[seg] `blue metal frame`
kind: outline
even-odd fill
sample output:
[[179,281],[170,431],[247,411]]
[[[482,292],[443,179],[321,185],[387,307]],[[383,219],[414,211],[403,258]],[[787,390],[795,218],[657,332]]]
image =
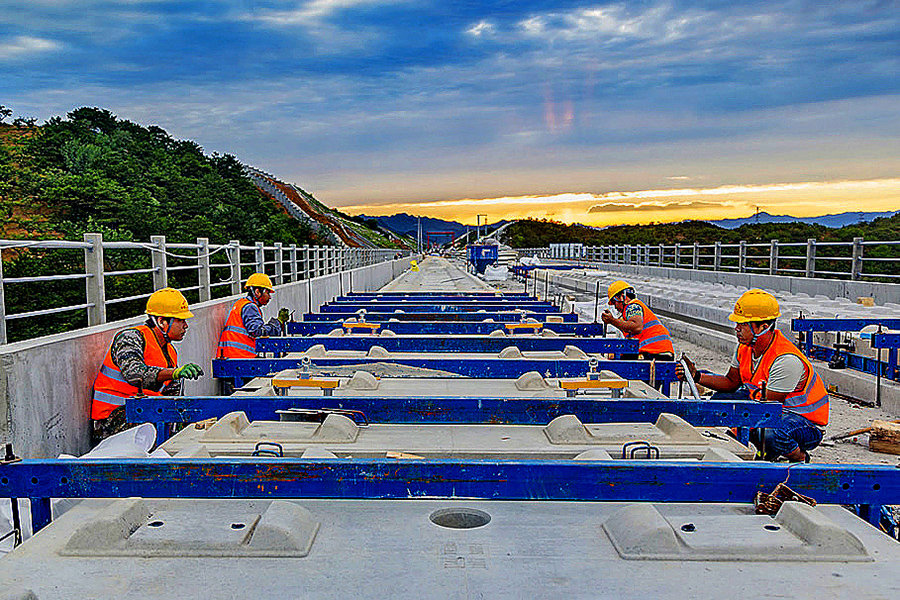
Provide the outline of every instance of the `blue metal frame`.
[[[514,379],[529,371],[536,371],[548,377],[585,377],[589,369],[589,360],[561,359],[551,359],[547,360],[529,359],[436,358],[391,356],[389,363],[427,369],[435,369],[477,379]],[[235,387],[241,387],[246,380],[301,366],[301,358],[232,358],[212,360],[213,377],[234,379]],[[597,369],[611,371],[626,379],[649,381],[651,363],[646,361],[600,360]],[[385,362],[386,358],[312,358],[312,364],[317,367],[347,366]],[[655,375],[657,383],[669,384],[677,380],[675,376],[675,362],[655,362]]]
[[481,311],[488,313],[497,313],[505,311],[524,311],[526,315],[537,313],[561,314],[559,308],[549,303],[537,303],[525,305],[515,304],[482,303],[472,304],[426,303],[394,303],[386,304],[382,303],[362,304],[358,303],[348,304],[338,304],[330,303],[320,307],[319,312],[323,314],[341,314],[352,315],[363,309],[370,313],[393,313],[398,310],[408,313],[475,313]]
[[167,423],[190,423],[221,416],[233,411],[243,411],[250,420],[279,420],[276,411],[292,408],[313,409],[332,408],[362,412],[369,423],[408,423],[427,424],[444,423],[544,425],[560,415],[573,414],[585,423],[655,422],[661,413],[676,414],[695,426],[739,427],[739,440],[745,444],[749,441],[749,431],[745,428],[779,427],[782,416],[782,405],[778,403],[762,403],[751,401],[642,400],[630,399],[602,400],[583,398],[548,399],[483,397],[475,398],[445,397],[286,397],[282,396],[182,397],[146,397],[126,398],[126,421],[132,423],[152,422],[156,425],[159,444],[167,439]]
[[423,297],[428,298],[444,296],[487,298],[516,298],[537,299],[527,292],[512,292],[474,291],[455,293],[449,293],[445,291],[411,291],[407,292],[395,291],[389,292],[350,292],[341,297],[353,298],[357,297],[366,298],[375,298],[396,296],[402,298]]
[[883,377],[900,382],[900,369],[898,369],[898,356],[897,349],[900,345],[900,334],[873,334],[871,342],[872,347],[889,349],[886,361],[845,351],[839,351],[831,347],[814,344],[811,332],[856,332],[869,325],[879,325],[891,329],[900,328],[900,319],[873,319],[792,319],[792,330],[804,333],[805,338],[801,344],[804,354],[810,357],[830,362],[838,353],[845,359],[848,368]]
[[372,459],[368,460],[260,458],[125,460],[27,460],[0,466],[0,497],[31,498],[33,527],[36,532],[51,521],[50,498],[106,498],[129,497],[166,498],[363,498],[367,499],[474,498],[493,500],[551,500],[641,502],[708,502],[751,503],[758,491],[771,492],[777,484],[789,479],[791,488],[824,504],[863,504],[877,527],[881,504],[900,504],[900,470],[886,465],[791,465],[759,462],[735,463],[672,462],[647,460],[602,461],[436,460]]
[[335,302],[343,303],[350,302],[382,302],[386,303],[407,302],[459,302],[466,301],[471,302],[482,301],[499,303],[504,302],[512,303],[538,301],[537,297],[524,293],[514,295],[505,294],[500,296],[492,294],[475,295],[471,294],[454,294],[416,295],[386,294],[375,296],[344,295],[336,297]]
[[510,336],[501,337],[477,336],[454,336],[380,337],[368,335],[333,337],[326,336],[308,337],[280,337],[258,338],[256,342],[257,353],[273,352],[278,353],[304,351],[315,345],[323,345],[326,350],[345,350],[366,351],[376,345],[389,351],[404,352],[442,352],[497,353],[507,347],[514,346],[523,351],[563,351],[566,346],[574,346],[587,353],[638,353],[638,343],[636,339],[613,338],[581,338],[577,339]]
[[[369,322],[386,322],[392,319],[399,321],[448,322],[482,322],[486,319],[491,319],[496,322],[503,323],[519,322],[523,317],[534,319],[539,322],[547,322],[547,318],[551,316],[561,318],[564,323],[577,323],[578,315],[574,313],[540,313],[528,312],[524,313],[506,312],[415,312],[403,313],[367,311],[365,320]],[[332,322],[340,325],[346,318],[355,318],[355,313],[306,313],[302,316],[304,322]]]
[[421,298],[389,300],[385,299],[369,299],[365,300],[353,299],[342,300],[338,298],[331,302],[327,302],[325,306],[336,306],[359,305],[363,307],[375,306],[398,305],[402,307],[415,306],[428,306],[441,305],[467,307],[479,307],[487,309],[494,307],[507,308],[511,309],[538,306],[551,307],[552,303],[545,300],[532,299],[500,299],[496,300],[490,299],[436,297],[434,298]]
[[[433,321],[399,321],[395,322],[379,321],[373,321],[381,323],[378,332],[389,330],[399,335],[487,335],[497,330],[506,331],[504,322]],[[543,329],[553,331],[561,335],[584,337],[602,336],[604,326],[600,323],[581,323],[566,322],[562,323],[543,323]],[[287,322],[287,328],[289,335],[317,335],[326,334],[333,330],[342,328],[342,321],[316,321],[314,322]]]

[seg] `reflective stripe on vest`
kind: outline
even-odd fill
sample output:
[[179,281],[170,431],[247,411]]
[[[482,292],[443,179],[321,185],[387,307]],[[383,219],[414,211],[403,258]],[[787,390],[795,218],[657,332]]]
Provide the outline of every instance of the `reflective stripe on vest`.
[[256,358],[256,349],[255,339],[250,336],[243,323],[242,314],[243,308],[249,304],[255,306],[259,311],[259,307],[246,298],[242,298],[237,301],[230,312],[219,340],[216,354],[220,358]]
[[674,354],[674,347],[668,330],[661,323],[656,315],[640,300],[635,299],[628,302],[626,306],[627,312],[627,305],[636,304],[642,308],[643,313],[643,329],[637,336],[626,334],[625,338],[638,339],[639,343],[639,352],[651,354],[659,354],[668,352]]
[[773,340],[761,358],[755,372],[751,373],[752,365],[752,351],[749,346],[741,345],[738,349],[738,359],[742,381],[751,391],[751,397],[758,396],[764,382],[768,382],[769,372],[776,358],[785,354],[793,354],[803,362],[807,374],[806,383],[801,390],[789,393],[783,401],[785,409],[802,416],[814,423],[822,426],[827,425],[829,418],[829,400],[827,392],[820,378],[809,361],[780,331],[776,330]]
[[[114,363],[111,355],[112,345],[111,343],[93,386],[91,418],[97,420],[106,418],[116,407],[125,405],[125,398],[138,394],[138,388],[132,385],[126,381],[120,369]],[[170,368],[177,365],[177,352],[171,344],[167,344],[167,348],[172,361],[170,365],[152,330],[144,324],[133,328],[141,333],[144,340],[144,352],[143,357],[145,365],[163,368]],[[161,393],[150,390],[143,390],[144,395],[160,397]]]

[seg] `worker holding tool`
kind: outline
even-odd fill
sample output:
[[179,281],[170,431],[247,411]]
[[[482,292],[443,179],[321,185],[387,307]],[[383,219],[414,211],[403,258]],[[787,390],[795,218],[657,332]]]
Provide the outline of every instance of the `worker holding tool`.
[[739,298],[729,319],[734,322],[738,346],[727,374],[721,375],[699,371],[693,363],[685,357],[676,367],[676,374],[680,380],[685,378],[685,367],[696,383],[719,392],[712,399],[750,399],[780,402],[784,405],[782,427],[775,429],[766,429],[762,434],[757,430],[751,431],[751,439],[759,446],[764,439],[763,457],[768,461],[784,455],[791,462],[809,461],[808,451],[818,446],[822,439],[829,417],[829,398],[821,379],[810,362],[792,342],[776,329],[776,320],[781,314],[776,298],[762,289],[750,289]]
[[218,358],[256,358],[256,338],[268,336],[283,336],[285,324],[291,316],[287,308],[280,308],[277,318],[273,317],[267,322],[263,322],[262,307],[268,304],[274,291],[271,279],[265,273],[254,273],[246,280],[245,287],[249,293],[235,303],[227,319],[218,343],[217,354]]
[[124,329],[116,334],[94,382],[91,411],[93,444],[133,425],[125,421],[125,399],[134,395],[169,396],[181,395],[183,379],[196,379],[203,375],[202,368],[193,362],[177,367],[178,357],[172,342],[181,341],[188,328],[187,319],[193,316],[182,293],[175,288],[163,288],[151,294],[146,305],[147,320],[145,324]]
[[621,319],[616,317],[607,309],[601,315],[602,322],[618,328],[627,339],[637,339],[639,343],[639,355],[622,354],[621,359],[631,359],[675,361],[674,347],[668,330],[661,323],[658,318],[646,304],[636,299],[636,293],[633,287],[625,281],[620,280],[612,283],[608,288],[608,304],[613,306],[621,315]]

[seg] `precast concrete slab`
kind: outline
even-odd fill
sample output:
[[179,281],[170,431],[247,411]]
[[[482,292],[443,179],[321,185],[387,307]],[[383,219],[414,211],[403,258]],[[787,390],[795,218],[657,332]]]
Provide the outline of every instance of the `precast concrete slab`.
[[[240,389],[235,391],[235,395],[275,395],[275,380],[279,380],[279,394],[300,397],[323,397],[328,389],[328,397],[383,397],[387,398],[471,397],[492,396],[510,398],[565,398],[572,392],[564,388],[563,383],[581,379],[569,379],[547,378],[536,372],[526,373],[516,379],[476,379],[460,377],[376,377],[365,371],[359,371],[348,377],[334,377],[312,374],[313,385],[291,385],[301,376],[296,369],[289,369],[270,377],[258,377],[251,380]],[[660,392],[640,380],[628,380],[620,392],[623,398],[651,399],[666,398]],[[604,399],[612,399],[612,388],[588,388],[584,386],[576,391],[576,397]],[[319,386],[314,384],[316,380],[337,381],[337,385]],[[619,380],[615,374],[600,371],[602,379]]]
[[695,427],[676,415],[662,413],[655,423],[618,423],[584,424],[571,414],[558,417],[545,426],[518,425],[376,424],[360,426],[347,416],[330,413],[321,423],[260,421],[250,422],[243,412],[237,411],[226,415],[209,428],[187,427],[160,446],[171,455],[200,446],[212,456],[250,456],[257,452],[268,453],[275,451],[286,456],[300,457],[311,448],[325,449],[341,458],[386,458],[461,459],[573,459],[584,452],[599,449],[614,457],[668,459],[701,459],[712,448],[727,451],[742,459],[752,459],[754,452],[726,434],[725,428]]
[[752,504],[722,504],[489,501],[474,499],[260,501],[151,499],[114,500],[86,499],[0,561],[1,593],[11,598],[126,600],[130,599],[307,598],[639,598],[720,600],[724,594],[867,599],[894,598],[900,588],[900,545],[839,506],[809,507],[788,502],[775,517],[753,514]]
[[461,292],[479,292],[496,291],[492,287],[446,260],[438,257],[426,257],[419,262],[418,271],[409,270],[379,290],[381,292],[415,292],[422,291]]

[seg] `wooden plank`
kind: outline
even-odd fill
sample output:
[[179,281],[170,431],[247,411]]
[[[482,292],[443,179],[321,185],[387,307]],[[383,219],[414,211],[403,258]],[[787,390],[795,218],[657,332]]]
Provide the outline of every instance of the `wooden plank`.
[[871,431],[869,435],[869,448],[871,451],[896,455],[900,455],[900,424],[879,420],[874,420]]

